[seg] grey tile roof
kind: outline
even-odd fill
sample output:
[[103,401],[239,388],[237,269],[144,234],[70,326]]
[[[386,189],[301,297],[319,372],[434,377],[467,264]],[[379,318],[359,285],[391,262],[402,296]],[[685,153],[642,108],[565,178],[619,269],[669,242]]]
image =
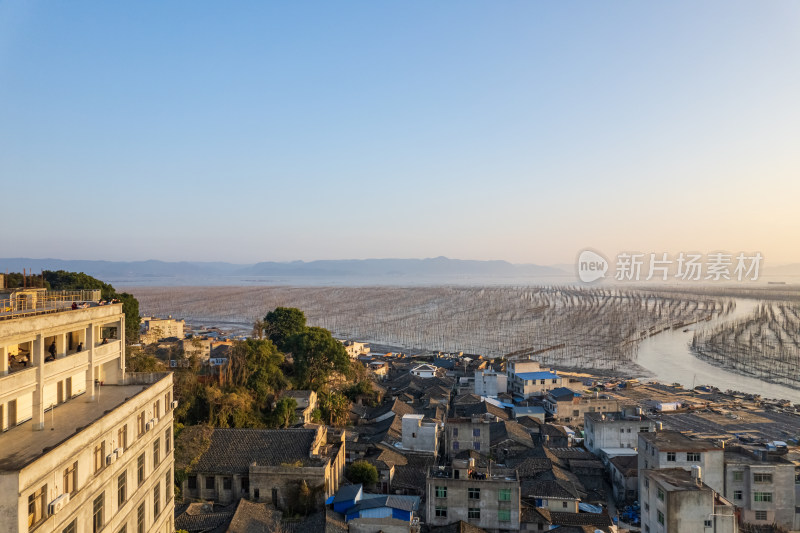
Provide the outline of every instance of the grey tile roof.
[[243,429],[221,428],[214,430],[210,437],[211,443],[207,451],[201,455],[198,461],[192,468],[192,472],[236,473],[243,474],[248,472],[250,464],[255,463],[264,466],[278,466],[284,463],[294,463],[299,461],[305,464],[317,464],[319,460],[310,459],[310,452],[316,437],[316,429]]
[[275,511],[266,504],[252,502],[241,498],[226,533],[270,533],[276,530],[280,522],[281,513]]
[[236,503],[225,507],[217,506],[213,506],[206,504],[195,503],[176,508],[175,515],[175,526],[176,530],[182,529],[192,533],[207,533],[224,531],[227,527],[234,515]]

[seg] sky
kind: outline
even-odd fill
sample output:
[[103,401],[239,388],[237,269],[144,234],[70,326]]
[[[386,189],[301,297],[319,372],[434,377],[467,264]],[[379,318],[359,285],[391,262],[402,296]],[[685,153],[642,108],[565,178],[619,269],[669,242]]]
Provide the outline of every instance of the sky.
[[309,2],[59,2],[0,0],[0,257],[81,259],[251,262],[328,259],[446,257],[544,264],[571,263],[584,247],[604,252],[759,251],[771,264],[800,263],[800,3],[784,1],[566,2],[509,1]]

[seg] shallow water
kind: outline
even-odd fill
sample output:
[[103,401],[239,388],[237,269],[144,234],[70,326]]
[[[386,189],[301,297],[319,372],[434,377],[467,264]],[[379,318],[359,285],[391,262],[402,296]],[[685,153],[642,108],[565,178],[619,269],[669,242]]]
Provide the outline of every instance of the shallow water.
[[652,373],[658,381],[665,383],[679,383],[688,388],[698,385],[709,385],[717,387],[723,391],[730,389],[760,395],[765,398],[776,398],[787,399],[795,403],[800,403],[800,390],[765,382],[759,379],[731,372],[698,359],[690,350],[694,329],[703,328],[741,318],[751,313],[762,301],[755,299],[745,299],[737,298],[735,311],[725,316],[705,323],[691,325],[685,333],[682,329],[663,332],[647,339],[640,344],[636,363]]

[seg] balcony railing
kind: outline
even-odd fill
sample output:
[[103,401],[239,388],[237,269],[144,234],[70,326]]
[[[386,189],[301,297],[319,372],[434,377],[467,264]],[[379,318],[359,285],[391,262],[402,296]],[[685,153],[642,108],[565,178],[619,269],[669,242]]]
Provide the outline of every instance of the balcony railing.
[[4,320],[33,315],[71,310],[73,302],[90,306],[97,305],[100,298],[100,290],[58,291],[48,291],[41,289],[19,289],[19,290],[4,294],[4,298],[0,298],[0,320]]

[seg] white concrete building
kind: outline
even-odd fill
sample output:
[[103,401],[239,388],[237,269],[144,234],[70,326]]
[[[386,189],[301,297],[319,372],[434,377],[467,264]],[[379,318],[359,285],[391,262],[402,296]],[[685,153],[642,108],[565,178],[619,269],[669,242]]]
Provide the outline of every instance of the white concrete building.
[[142,317],[142,322],[143,332],[140,338],[141,342],[146,343],[153,343],[165,338],[174,337],[180,339],[184,339],[184,333],[185,321],[173,319],[171,316],[165,319],[152,317]]
[[402,445],[405,450],[437,454],[438,448],[438,439],[439,429],[438,424],[434,421],[425,421],[423,415],[419,414],[405,414],[402,418]]
[[620,412],[603,413],[599,412],[590,412],[584,413],[585,447],[596,455],[600,456],[600,450],[604,448],[629,448],[636,449],[638,445],[638,434],[656,432],[656,423],[642,416],[640,411],[634,410],[628,411],[624,410]]
[[121,304],[72,309],[68,306],[37,307],[20,314],[0,312],[0,359],[3,373],[0,377],[0,420],[4,431],[0,436],[0,520],[3,532],[16,533],[38,532],[79,533],[94,531],[169,532],[174,530],[172,416],[172,374],[131,374],[125,372],[124,317]]
[[693,467],[701,467],[704,483],[718,493],[724,493],[724,450],[708,440],[692,439],[677,431],[663,431],[654,433],[639,433],[638,457],[639,455],[638,467],[640,478],[639,494],[642,494],[642,472],[649,469],[682,468],[687,471],[691,471]]
[[492,397],[497,397],[499,393],[507,393],[507,375],[504,373],[500,373],[493,370],[477,370],[474,375],[474,393],[479,396]]
[[437,373],[437,367],[427,364],[422,364],[417,366],[410,370],[410,372],[412,375],[424,378],[429,378],[436,377]]
[[643,490],[640,494],[641,510],[641,531],[645,533],[734,533],[738,531],[734,505],[702,482],[701,469],[696,466],[694,472],[680,468],[640,471],[639,476],[642,481]]

